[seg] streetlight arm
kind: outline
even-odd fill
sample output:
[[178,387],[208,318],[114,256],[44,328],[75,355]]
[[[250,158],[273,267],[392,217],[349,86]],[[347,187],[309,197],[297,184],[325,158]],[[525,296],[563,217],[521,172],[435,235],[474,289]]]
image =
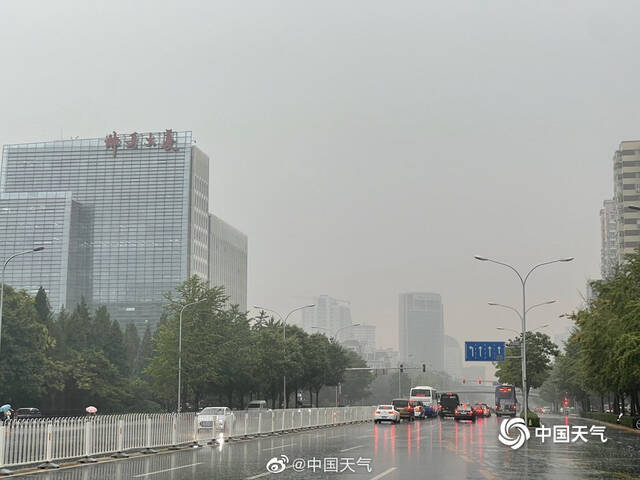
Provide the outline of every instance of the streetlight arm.
[[557,302],[554,300],[552,301],[542,302],[534,305],[528,308],[527,307],[526,313],[535,308],[538,307],[554,303]]
[[493,303],[489,303],[490,306],[496,306],[508,309],[514,311],[518,316],[522,321],[522,316],[520,312],[516,309],[513,307],[506,305],[495,303],[491,302]]
[[538,264],[531,268],[527,274],[526,275],[523,281],[523,284],[525,284],[527,280],[532,273],[533,271],[542,266],[548,265],[561,262],[565,262],[573,260],[573,257],[568,257],[570,258],[558,259],[551,261],[549,261]]
[[43,248],[39,247],[36,247],[40,249],[38,250],[32,249],[16,253],[7,258],[7,259],[4,263],[3,270],[4,272],[4,269],[11,260],[18,256],[19,256],[31,253],[37,251],[39,251]]
[[306,308],[310,308],[316,305],[304,305],[306,306],[299,307],[292,310],[288,313],[284,319],[284,323],[286,323],[287,320],[291,314],[295,312]]
[[517,269],[510,265],[499,261],[488,258],[485,260],[496,264],[502,265],[509,268],[516,273],[516,274],[520,280],[523,285],[526,281],[518,271]]

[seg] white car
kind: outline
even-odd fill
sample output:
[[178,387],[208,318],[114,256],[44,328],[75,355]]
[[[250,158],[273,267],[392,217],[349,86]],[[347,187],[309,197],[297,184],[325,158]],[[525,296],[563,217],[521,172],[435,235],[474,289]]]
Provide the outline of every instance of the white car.
[[215,424],[216,429],[224,430],[226,424],[230,424],[234,416],[230,408],[228,407],[207,407],[197,413],[198,429],[212,429]]
[[376,409],[374,413],[374,423],[380,423],[384,421],[390,421],[388,422],[399,423],[400,421],[400,413],[395,409],[393,405],[379,405]]

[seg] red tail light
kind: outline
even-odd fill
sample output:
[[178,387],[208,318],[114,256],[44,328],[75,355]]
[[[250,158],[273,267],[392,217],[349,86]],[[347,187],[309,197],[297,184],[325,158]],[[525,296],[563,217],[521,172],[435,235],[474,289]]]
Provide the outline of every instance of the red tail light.
[[380,412],[381,411],[377,410],[376,409],[375,414],[380,414]]

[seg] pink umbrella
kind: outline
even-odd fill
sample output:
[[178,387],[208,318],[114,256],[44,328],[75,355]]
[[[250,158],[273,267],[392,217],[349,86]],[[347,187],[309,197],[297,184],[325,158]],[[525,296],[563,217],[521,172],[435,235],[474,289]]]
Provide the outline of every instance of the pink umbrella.
[[94,414],[97,412],[97,408],[93,406],[89,406],[85,409],[87,413]]

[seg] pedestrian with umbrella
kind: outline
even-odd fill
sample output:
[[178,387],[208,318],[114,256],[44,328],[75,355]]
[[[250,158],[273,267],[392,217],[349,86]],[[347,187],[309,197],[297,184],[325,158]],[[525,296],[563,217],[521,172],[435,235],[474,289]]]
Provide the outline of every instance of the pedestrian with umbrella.
[[0,413],[4,414],[4,416],[3,423],[7,423],[11,418],[12,414],[11,406],[10,404],[6,404],[1,406],[0,407]]

